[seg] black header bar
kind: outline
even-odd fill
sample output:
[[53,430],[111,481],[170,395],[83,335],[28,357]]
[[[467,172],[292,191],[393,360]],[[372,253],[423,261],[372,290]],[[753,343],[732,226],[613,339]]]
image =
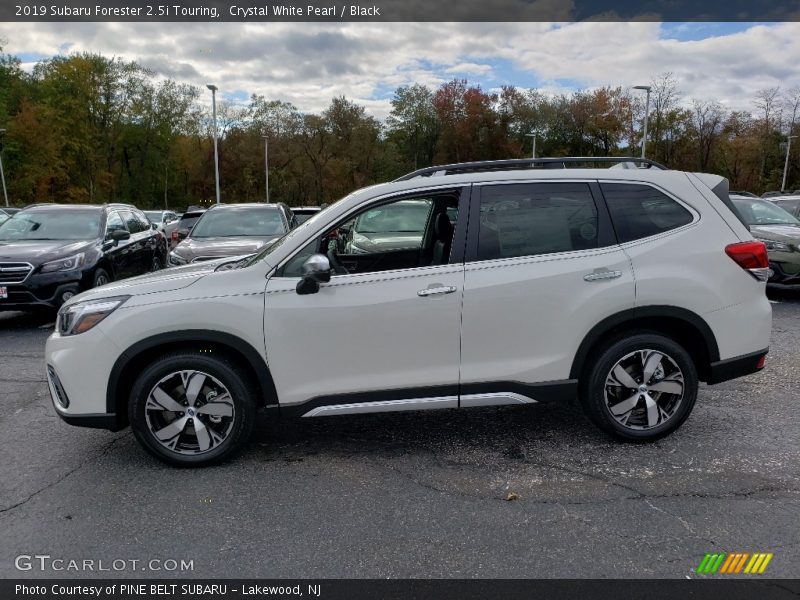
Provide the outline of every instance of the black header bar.
[[362,21],[367,22],[568,22],[588,20],[607,21],[652,21],[675,22],[706,21],[719,22],[800,21],[800,0],[575,0],[571,2],[556,0],[376,0],[372,1],[334,0],[150,0],[43,0],[39,2],[24,0],[3,0],[0,4],[0,22],[92,22],[115,21],[150,22],[267,22],[275,21],[320,22]]

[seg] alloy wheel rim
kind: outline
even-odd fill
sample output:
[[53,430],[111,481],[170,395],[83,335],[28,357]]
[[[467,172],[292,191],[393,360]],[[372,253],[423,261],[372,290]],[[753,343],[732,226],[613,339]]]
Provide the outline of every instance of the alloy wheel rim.
[[104,275],[100,275],[97,279],[97,284],[98,288],[99,286],[107,284],[109,282],[107,277]]
[[610,414],[617,422],[628,429],[639,430],[648,430],[662,425],[674,417],[683,400],[685,391],[684,375],[674,359],[664,352],[650,349],[643,349],[629,353],[616,362],[607,375],[604,390],[604,399]]
[[172,452],[183,455],[196,455],[210,452],[222,444],[230,435],[235,419],[235,408],[231,394],[221,381],[207,373],[194,370],[183,370],[171,373],[155,384],[148,394],[145,406],[145,418],[150,434],[162,446]]

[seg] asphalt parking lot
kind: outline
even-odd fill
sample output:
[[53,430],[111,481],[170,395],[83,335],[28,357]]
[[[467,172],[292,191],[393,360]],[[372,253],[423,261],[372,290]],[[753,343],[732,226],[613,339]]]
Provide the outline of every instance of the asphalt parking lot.
[[[142,452],[129,430],[117,433],[75,428],[60,421],[53,412],[43,375],[43,350],[53,319],[0,312],[0,433],[3,455],[0,465],[0,577],[108,576],[455,578],[500,577],[691,577],[706,551],[774,552],[767,573],[774,577],[798,577],[800,563],[800,291],[769,292],[774,302],[774,330],[767,370],[756,375],[703,389],[692,417],[676,434],[653,445],[612,443],[569,408],[551,405],[343,417],[277,423],[265,420],[247,451],[233,462],[209,469],[183,470],[166,467]],[[15,556],[41,554],[68,560],[193,560],[193,572],[148,571],[138,567],[108,572],[17,571]]]

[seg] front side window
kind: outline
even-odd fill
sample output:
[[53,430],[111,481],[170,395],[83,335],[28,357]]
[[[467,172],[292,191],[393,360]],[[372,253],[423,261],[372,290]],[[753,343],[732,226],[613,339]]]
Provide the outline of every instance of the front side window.
[[581,183],[545,183],[541,184],[509,184],[485,186],[481,191],[479,222],[478,260],[487,260],[547,254],[596,248],[598,244],[598,214],[589,186]]
[[280,274],[285,277],[302,277],[302,266],[306,259],[316,252],[327,254],[335,269],[335,274],[367,273],[445,264],[449,261],[455,227],[458,203],[458,193],[446,192],[433,196],[402,199],[369,207],[310,242],[285,264]]
[[124,231],[126,228],[124,222],[120,216],[117,212],[113,212],[108,215],[106,225],[106,236],[115,231]]
[[649,185],[641,184],[632,184],[602,183],[601,186],[619,242],[623,243],[659,234],[691,223],[693,218],[690,212],[670,197]]
[[128,230],[131,234],[140,233],[145,229],[140,221],[136,217],[133,212],[128,210],[123,210],[125,211],[120,211],[120,213],[127,226]]

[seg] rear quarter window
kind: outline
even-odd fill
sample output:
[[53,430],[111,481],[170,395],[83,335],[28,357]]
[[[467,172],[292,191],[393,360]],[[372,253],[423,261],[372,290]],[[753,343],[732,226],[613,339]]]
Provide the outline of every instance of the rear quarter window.
[[689,211],[670,197],[651,186],[642,184],[630,184],[602,183],[601,186],[619,242],[624,243],[652,236],[684,226],[692,222],[693,216]]

